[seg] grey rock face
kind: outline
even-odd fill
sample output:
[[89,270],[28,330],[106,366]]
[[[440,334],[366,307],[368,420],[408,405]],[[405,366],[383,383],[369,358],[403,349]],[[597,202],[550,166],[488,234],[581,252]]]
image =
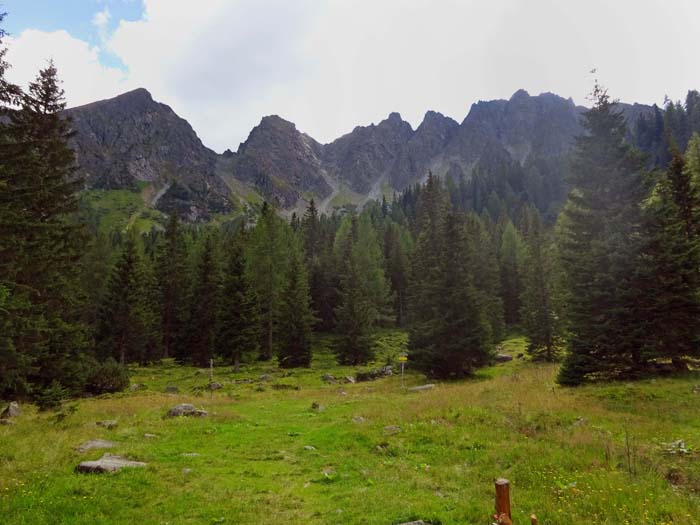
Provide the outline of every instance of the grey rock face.
[[203,145],[190,125],[166,105],[154,101],[146,89],[137,89],[114,98],[67,110],[66,114],[72,119],[74,134],[71,145],[75,149],[80,175],[86,179],[90,187],[109,189],[136,188],[137,182],[148,182],[167,189],[155,206],[164,211],[178,210],[183,216],[193,220],[206,217],[211,211],[227,211],[231,208],[228,198],[230,191],[224,181],[216,173],[218,155]]
[[147,466],[147,464],[143,462],[133,461],[118,455],[104,454],[99,460],[93,461],[85,461],[80,463],[76,468],[76,472],[83,473],[107,473],[116,472],[125,468],[143,468]]
[[204,410],[197,409],[193,406],[195,405],[183,403],[175,406],[168,411],[167,414],[168,417],[178,417],[182,416],[189,417],[204,417],[208,416],[208,412]]
[[19,417],[21,413],[20,405],[16,402],[10,402],[6,408],[0,413],[0,419],[7,420],[11,418]]

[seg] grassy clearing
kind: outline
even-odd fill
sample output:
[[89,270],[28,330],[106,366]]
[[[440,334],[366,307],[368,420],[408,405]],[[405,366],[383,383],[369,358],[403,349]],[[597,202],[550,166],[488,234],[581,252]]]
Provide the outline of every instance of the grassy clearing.
[[[516,523],[528,523],[527,516],[535,511],[543,524],[700,524],[700,469],[695,448],[700,446],[699,394],[693,394],[698,375],[628,384],[599,385],[572,390],[554,386],[556,367],[518,360],[483,370],[473,380],[440,384],[433,390],[410,394],[402,390],[397,376],[362,384],[325,384],[320,376],[328,372],[340,378],[355,370],[334,365],[329,339],[320,337],[312,369],[285,372],[268,363],[253,363],[234,374],[227,366],[214,372],[225,388],[212,394],[201,389],[207,382],[208,372],[169,364],[135,369],[131,382],[147,384],[147,390],[72,403],[61,415],[36,412],[28,406],[15,426],[0,426],[0,522],[16,524],[70,523],[75,524],[125,523],[154,524],[207,523],[391,524],[418,519],[444,524],[487,524],[493,509],[492,479],[502,475],[512,480]],[[108,475],[77,475],[72,470],[80,460],[100,457],[103,451],[76,452],[74,447],[91,438],[111,439],[119,444],[112,452],[150,463],[148,469]],[[384,332],[378,337],[379,365],[399,353],[407,338],[399,332]],[[163,419],[166,409],[180,402],[191,402],[210,411],[208,419]],[[684,439],[688,454],[672,454],[666,443]],[[504,344],[505,351],[518,355],[525,340],[514,338]],[[118,419],[115,430],[95,427],[96,420]],[[410,371],[406,378],[407,386],[425,383],[424,377]],[[178,385],[181,394],[163,394],[166,385]],[[271,380],[260,382],[261,374],[271,374]],[[315,401],[323,410],[311,410]]]
[[134,227],[139,231],[149,231],[154,225],[163,221],[163,213],[148,207],[145,202],[147,190],[154,190],[148,183],[140,182],[137,191],[123,190],[89,190],[82,193],[82,207],[88,222],[99,226],[99,230],[104,234],[114,230],[123,230],[129,227]]

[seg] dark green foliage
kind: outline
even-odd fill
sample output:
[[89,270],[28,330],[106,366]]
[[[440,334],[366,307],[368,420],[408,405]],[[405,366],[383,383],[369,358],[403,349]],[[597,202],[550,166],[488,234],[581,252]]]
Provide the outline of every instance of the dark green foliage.
[[204,238],[196,266],[192,291],[189,301],[190,307],[186,330],[186,348],[178,351],[176,355],[178,360],[191,362],[196,366],[204,367],[209,365],[209,361],[213,358],[215,349],[217,330],[217,317],[219,310],[219,296],[220,277],[216,261],[214,237],[210,234],[206,234]]
[[490,330],[488,318],[468,264],[470,258],[466,229],[460,217],[449,211],[440,182],[430,175],[419,202],[420,231],[416,244],[410,288],[410,301],[409,348],[411,361],[416,367],[430,375],[438,377],[460,377],[487,363],[491,357],[490,346]]
[[699,285],[700,257],[700,240],[697,220],[698,190],[692,183],[689,171],[685,169],[685,162],[680,153],[676,152],[667,170],[661,174],[652,194],[646,204],[647,234],[644,252],[645,272],[645,291],[643,302],[646,309],[645,322],[648,332],[646,343],[646,353],[661,358],[669,358],[681,369],[685,369],[684,358],[700,356],[700,303]]
[[57,379],[49,385],[40,390],[34,397],[35,402],[40,411],[56,410],[61,407],[62,402],[70,397],[70,391],[63,386]]
[[125,389],[129,386],[129,376],[127,368],[117,362],[111,357],[101,363],[97,363],[92,370],[87,379],[85,388],[86,392],[96,395],[119,392]]
[[278,357],[279,365],[284,368],[301,367],[308,367],[311,362],[311,338],[312,328],[315,318],[311,309],[308,281],[304,264],[302,251],[297,240],[293,238],[289,248],[289,262],[287,270],[286,281],[280,297],[281,301],[278,323],[279,334],[278,349]]
[[360,270],[356,247],[359,233],[357,216],[352,215],[349,230],[343,240],[342,253],[342,272],[340,282],[340,305],[336,308],[337,330],[339,337],[335,349],[340,363],[354,365],[363,364],[370,360],[373,356],[371,337],[372,326],[376,318],[376,311],[371,298],[361,284],[363,276],[360,274]]
[[519,234],[510,220],[506,220],[500,239],[498,259],[500,272],[501,294],[504,310],[504,319],[507,325],[511,326],[516,325],[520,322],[520,297],[522,290],[521,273],[523,253],[523,244]]
[[[14,111],[3,110],[4,121],[0,125],[0,284],[4,289],[3,309],[0,313],[0,323],[4,329],[0,342],[0,394],[20,395],[46,388],[55,381],[63,383],[73,391],[81,389],[79,363],[84,353],[89,350],[87,328],[82,321],[83,301],[79,279],[84,236],[83,228],[68,221],[69,215],[77,210],[77,192],[82,182],[73,175],[74,155],[67,143],[70,135],[70,123],[60,114],[65,105],[55,67],[50,63],[29,86],[28,92],[23,93],[0,78],[1,102],[13,101],[20,106]],[[1,63],[1,74],[8,65]]]
[[149,354],[148,346],[151,342],[149,336],[151,318],[148,311],[149,307],[147,296],[146,278],[143,258],[139,251],[138,239],[132,234],[127,236],[120,257],[111,273],[101,310],[97,335],[97,344],[103,358],[111,357],[123,364],[130,362],[144,362]]
[[597,86],[594,92],[596,103],[583,117],[587,133],[577,140],[570,181],[573,188],[563,213],[559,242],[561,260],[570,292],[568,308],[570,352],[563,365],[559,378],[560,383],[568,385],[578,384],[588,378],[633,375],[644,369],[649,357],[643,351],[645,344],[645,318],[640,299],[645,293],[640,282],[642,235],[641,203],[646,192],[643,176],[643,161],[625,141],[626,129],[624,117],[617,111],[604,90]]
[[179,219],[176,213],[172,213],[168,220],[163,240],[158,246],[155,261],[156,276],[159,289],[159,301],[161,316],[160,320],[162,337],[163,358],[177,353],[184,343],[184,330],[187,312],[186,300],[187,288],[187,248]]
[[244,253],[246,238],[246,233],[241,229],[228,247],[228,261],[224,271],[221,297],[218,316],[217,349],[217,354],[238,368],[243,356],[252,354],[258,350],[259,336],[259,323],[256,298],[248,281],[248,277],[245,271],[245,262]]
[[561,325],[559,316],[555,309],[556,302],[553,297],[554,259],[553,247],[548,238],[536,209],[527,207],[524,214],[523,223],[525,246],[522,277],[523,287],[521,298],[521,325],[525,334],[529,338],[528,353],[536,360],[554,361],[557,357],[561,343]]

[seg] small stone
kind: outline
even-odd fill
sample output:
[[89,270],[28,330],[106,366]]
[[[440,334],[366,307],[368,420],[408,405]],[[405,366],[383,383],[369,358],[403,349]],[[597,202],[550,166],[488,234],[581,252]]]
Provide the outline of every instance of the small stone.
[[334,383],[336,382],[336,378],[331,374],[324,374],[321,379],[325,382],[328,383]]
[[168,393],[179,393],[180,391],[178,386],[172,385],[167,385],[165,388],[165,392]]
[[426,525],[426,523],[422,520],[416,520],[418,521],[406,522],[399,525]]
[[96,425],[110,430],[116,428],[117,424],[118,424],[117,420],[103,420],[105,421],[100,421],[96,422]]
[[210,384],[209,382],[208,388],[213,391],[214,390],[218,390],[223,388],[223,386],[221,383],[217,382],[211,382]]
[[325,407],[316,402],[313,402],[311,406],[311,410],[318,412],[325,410]]
[[525,355],[521,352],[520,354],[519,352],[516,356],[517,359],[522,359],[524,356]]
[[344,379],[346,383],[353,384],[357,383],[356,382],[355,378],[352,376],[346,376]]
[[260,381],[267,381],[272,379],[272,377],[271,375],[266,373],[267,374],[262,374],[259,378]]
[[80,452],[86,452],[93,449],[107,449],[115,447],[115,443],[107,440],[96,439],[94,440],[90,440],[83,443],[76,449]]
[[500,353],[494,357],[494,361],[498,363],[502,363],[512,361],[513,359],[512,355]]
[[144,384],[136,383],[130,385],[129,390],[132,392],[134,392],[147,389],[147,386]]
[[76,468],[76,472],[83,473],[102,473],[115,472],[125,468],[142,468],[147,466],[147,464],[143,462],[133,461],[123,457],[109,454],[104,454],[99,460],[93,461],[85,461],[80,463]]
[[346,392],[343,390],[342,389],[339,393],[339,395],[343,396],[347,396],[347,392]]
[[17,402],[10,402],[8,406],[0,414],[0,419],[5,420],[12,418],[17,417],[21,414],[21,410]]
[[573,426],[579,426],[587,424],[587,419],[583,417],[579,417],[574,421]]
[[157,435],[155,434],[149,433],[145,433],[143,437],[147,439],[152,439],[157,438]]
[[180,454],[183,457],[199,457],[200,455],[199,453],[193,452],[188,452]]
[[407,389],[408,392],[416,392],[433,389],[437,385],[433,384],[425,384],[427,385],[423,385],[412,387]]
[[9,426],[10,425],[14,425],[14,421],[9,419],[0,419],[0,425],[5,425]]
[[194,470],[190,468],[183,468],[182,471],[182,473],[186,475],[187,474],[189,474]]
[[304,445],[304,450],[312,451],[316,450],[316,447],[310,445],[306,445],[305,447]]
[[401,427],[396,425],[389,425],[384,427],[384,432],[390,434],[394,434],[398,433],[402,431]]
[[197,409],[191,404],[184,403],[175,406],[168,411],[167,414],[168,417],[177,417],[181,416],[190,417],[204,417],[208,416],[208,412],[204,410]]
[[361,424],[365,422],[366,421],[364,417],[360,416],[354,416],[352,419],[353,422],[357,424]]
[[700,393],[700,385],[694,385],[693,389],[693,393],[696,394]]

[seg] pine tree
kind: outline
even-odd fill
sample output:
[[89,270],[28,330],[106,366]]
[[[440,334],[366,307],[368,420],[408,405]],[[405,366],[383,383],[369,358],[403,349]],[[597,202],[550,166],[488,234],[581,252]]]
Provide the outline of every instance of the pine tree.
[[569,353],[560,371],[559,382],[566,385],[577,385],[588,378],[638,373],[646,367],[648,356],[644,355],[645,337],[644,329],[645,319],[640,300],[644,293],[640,285],[640,261],[642,234],[641,205],[647,190],[643,178],[643,161],[625,140],[626,132],[625,119],[603,89],[596,85],[594,92],[595,106],[584,115],[583,123],[586,133],[577,139],[570,178],[572,189],[563,212],[559,241],[559,253],[570,292],[568,307]]
[[521,274],[523,251],[522,239],[510,219],[506,221],[500,240],[498,259],[499,263],[501,284],[501,291],[504,309],[504,319],[507,325],[512,326],[518,324],[520,320],[520,297],[522,289]]
[[696,211],[695,207],[698,200],[697,189],[694,189],[683,157],[676,151],[667,170],[660,177],[651,196],[645,204],[647,232],[644,254],[646,283],[643,303],[646,308],[645,324],[647,329],[646,353],[654,357],[671,359],[678,369],[686,370],[685,357],[696,358],[700,356],[700,301],[698,272],[700,268],[700,240],[697,235]]
[[251,232],[247,258],[247,269],[251,284],[257,298],[260,314],[261,332],[260,359],[265,360],[271,359],[274,352],[276,328],[276,321],[280,306],[280,294],[284,284],[284,278],[286,274],[286,259],[284,251],[286,241],[284,237],[285,233],[284,226],[276,215],[274,210],[266,203],[262,207],[261,215],[255,227]]
[[301,367],[310,367],[312,357],[311,344],[311,336],[312,328],[315,318],[311,309],[308,281],[303,259],[303,253],[295,237],[290,243],[288,255],[289,261],[284,287],[281,293],[281,300],[278,324],[279,329],[278,356],[279,365],[284,368]]
[[409,270],[409,259],[408,254],[410,243],[410,234],[395,223],[389,219],[386,224],[384,238],[384,254],[386,271],[391,287],[394,299],[394,315],[398,326],[403,326],[406,320],[408,276]]
[[220,282],[215,253],[215,244],[212,234],[205,234],[196,266],[194,275],[192,292],[190,298],[190,309],[187,324],[187,342],[186,351],[180,350],[177,355],[179,361],[187,360],[200,367],[208,366],[210,361],[213,357],[215,349],[217,329],[217,316],[219,309],[219,286]]
[[[461,377],[486,364],[491,359],[489,323],[467,264],[469,259],[465,230],[456,214],[447,211],[437,218],[440,222],[437,234],[437,264],[428,275],[420,271],[414,273],[413,298],[422,304],[413,314],[409,332],[409,344],[410,358],[417,368],[432,376],[441,377]],[[420,252],[420,244],[428,240],[421,234],[416,252]],[[416,261],[416,269],[422,269],[421,261]]]
[[248,281],[248,277],[245,271],[245,259],[244,254],[246,239],[246,233],[242,228],[229,246],[228,262],[224,273],[218,319],[217,348],[217,354],[221,356],[238,370],[242,357],[257,352],[259,340],[259,322],[255,295]]
[[[85,237],[84,229],[68,220],[78,207],[77,193],[82,183],[74,172],[74,155],[68,144],[71,124],[61,112],[66,108],[56,69],[51,62],[29,86],[27,93],[17,91],[2,79],[0,87],[2,102],[13,101],[21,106],[16,111],[2,110],[9,121],[2,124],[0,150],[0,282],[10,292],[5,322],[10,325],[12,344],[2,343],[6,351],[11,348],[10,361],[23,369],[15,368],[11,374],[24,376],[23,388],[32,383],[35,393],[57,381],[72,392],[80,392],[83,356],[89,351],[88,331],[81,318],[83,298],[79,281],[82,249]],[[0,69],[8,67],[3,63]]]
[[364,364],[374,357],[371,335],[372,326],[375,320],[376,311],[360,282],[362,277],[360,273],[355,247],[358,240],[358,220],[353,214],[350,224],[350,229],[343,239],[342,258],[342,271],[340,281],[340,305],[336,308],[337,326],[336,330],[339,335],[335,350],[341,364],[355,365]]
[[145,355],[148,336],[148,325],[146,296],[143,263],[135,235],[132,231],[126,238],[120,257],[111,273],[101,310],[97,334],[97,344],[103,358],[111,357],[119,361],[122,365],[131,362],[142,361]]
[[167,358],[177,352],[177,348],[184,344],[184,328],[186,319],[187,267],[187,248],[179,218],[174,212],[168,219],[163,240],[158,246],[156,252],[156,274],[159,287],[163,357]]
[[529,340],[528,352],[533,358],[548,361],[554,361],[558,355],[560,344],[561,328],[558,316],[555,311],[555,303],[552,290],[553,276],[553,258],[539,214],[535,208],[526,208],[523,219],[525,240],[525,252],[523,268],[523,286],[521,298],[521,312],[522,327]]

